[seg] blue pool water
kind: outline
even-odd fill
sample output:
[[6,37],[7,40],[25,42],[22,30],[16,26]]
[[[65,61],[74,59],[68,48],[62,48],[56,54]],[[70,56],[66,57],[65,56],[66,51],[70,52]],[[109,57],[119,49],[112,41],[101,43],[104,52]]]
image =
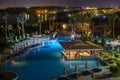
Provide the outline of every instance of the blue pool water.
[[[65,66],[67,70],[67,74],[68,73],[74,72],[75,66],[77,65],[79,70],[84,70],[85,68],[86,59],[88,62],[88,66],[89,68],[93,68],[97,66],[96,65],[97,59],[91,58],[90,59],[88,58],[81,60],[73,61],[65,61],[62,57],[61,51],[64,49],[59,45],[59,43],[57,42],[50,42],[46,43],[47,47],[35,48],[29,53],[27,55],[15,60],[14,62],[10,62],[6,64],[6,69],[9,71],[14,71],[18,73],[19,75],[19,79],[17,80],[49,80],[47,79],[60,76],[63,74],[63,70]],[[101,62],[100,66],[104,66],[105,64],[104,65],[101,61],[100,64]]]
[[111,38],[104,38],[101,36],[94,36],[90,39],[95,40],[102,41],[102,39],[105,39],[106,42],[112,42],[114,40]]
[[70,42],[70,35],[68,34],[61,34],[57,40],[57,41],[62,42]]

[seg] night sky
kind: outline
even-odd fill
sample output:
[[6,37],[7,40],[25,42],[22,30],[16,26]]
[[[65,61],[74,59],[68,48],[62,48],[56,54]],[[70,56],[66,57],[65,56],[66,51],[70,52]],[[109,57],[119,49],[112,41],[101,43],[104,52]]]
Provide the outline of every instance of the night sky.
[[82,7],[80,6],[85,7],[87,6],[92,7],[116,7],[120,6],[120,0],[0,0],[0,6],[1,8],[12,7],[20,7],[27,6],[25,7],[30,6],[67,6],[78,7]]

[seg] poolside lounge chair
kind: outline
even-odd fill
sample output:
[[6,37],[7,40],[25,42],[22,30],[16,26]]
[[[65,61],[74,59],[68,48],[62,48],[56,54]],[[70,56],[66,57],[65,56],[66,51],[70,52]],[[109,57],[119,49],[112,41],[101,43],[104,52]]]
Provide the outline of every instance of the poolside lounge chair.
[[72,80],[70,78],[66,77],[61,77],[56,80]]
[[81,75],[80,73],[72,73],[72,75],[71,73],[69,77],[72,79],[82,76]]
[[84,71],[83,70],[82,75],[89,75],[93,73],[89,71],[88,71]]
[[103,70],[99,68],[98,68],[93,68],[92,71],[95,72],[99,72]]
[[6,59],[7,60],[11,59],[11,57],[9,56],[7,56]]

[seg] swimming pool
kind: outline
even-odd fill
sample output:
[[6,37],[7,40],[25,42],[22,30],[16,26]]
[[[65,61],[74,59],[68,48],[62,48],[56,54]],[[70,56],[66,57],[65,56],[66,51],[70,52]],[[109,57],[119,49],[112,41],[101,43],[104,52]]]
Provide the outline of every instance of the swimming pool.
[[57,41],[62,42],[70,42],[71,41],[70,38],[70,34],[61,34],[57,40]]
[[[30,53],[25,56],[18,59],[14,60],[14,62],[10,62],[6,64],[6,69],[9,71],[14,71],[18,73],[19,75],[19,79],[17,80],[49,80],[47,79],[60,76],[63,74],[63,70],[65,66],[67,70],[67,74],[68,73],[74,72],[75,66],[77,65],[79,70],[84,70],[85,68],[86,59],[88,62],[88,66],[89,68],[93,68],[97,66],[96,65],[97,60],[92,58],[93,59],[85,58],[83,60],[79,60],[75,61],[76,60],[70,61],[65,61],[62,56],[61,52],[63,49],[58,42],[47,42],[46,45],[47,45],[46,47],[34,48]],[[105,66],[105,64],[100,64],[100,66]]]

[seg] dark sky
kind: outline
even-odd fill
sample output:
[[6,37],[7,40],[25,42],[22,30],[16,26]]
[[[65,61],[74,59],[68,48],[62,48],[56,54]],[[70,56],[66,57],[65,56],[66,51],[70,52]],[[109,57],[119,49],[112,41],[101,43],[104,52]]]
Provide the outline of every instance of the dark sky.
[[82,7],[80,6],[85,7],[87,6],[92,7],[116,7],[120,6],[120,0],[0,0],[0,6],[1,8],[10,7],[16,7],[31,6],[67,6],[78,7]]

